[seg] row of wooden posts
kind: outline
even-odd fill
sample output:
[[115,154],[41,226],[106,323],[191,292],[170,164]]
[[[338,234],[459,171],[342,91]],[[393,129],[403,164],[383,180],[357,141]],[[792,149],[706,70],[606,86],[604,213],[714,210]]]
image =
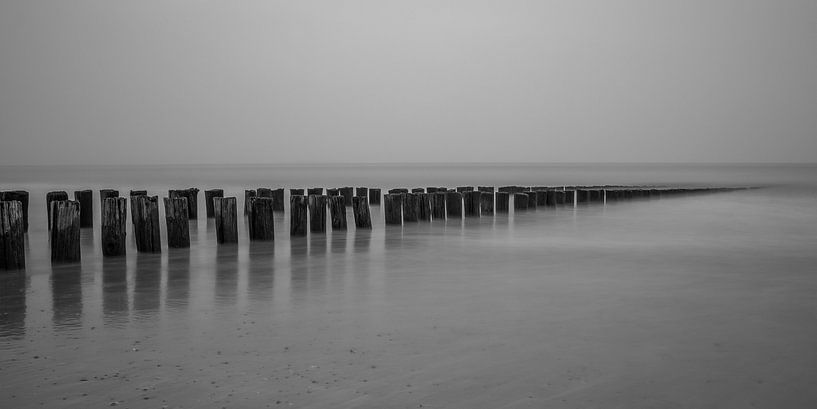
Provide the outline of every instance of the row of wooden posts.
[[[665,189],[621,187],[586,188],[582,187],[538,188],[507,186],[498,188],[481,186],[451,189],[440,187],[391,189],[383,197],[385,224],[390,225],[453,218],[490,216],[509,212],[511,196],[516,211],[540,207],[574,206],[579,204],[659,197],[681,194],[733,190],[728,188]],[[327,207],[333,231],[347,229],[346,207],[351,205],[356,228],[372,229],[370,206],[381,204],[381,189],[344,187],[335,189],[314,188],[308,189],[290,189],[290,236],[305,236],[307,232],[322,233],[326,231]],[[46,198],[52,263],[80,261],[80,229],[93,226],[93,192],[89,190],[74,191],[74,200],[69,200],[66,191],[47,192]],[[0,270],[25,269],[24,233],[28,230],[28,193],[24,191],[0,191]],[[284,189],[261,188],[256,190],[246,190],[244,211],[248,224],[250,241],[274,240],[274,212],[284,212]],[[167,229],[168,248],[186,248],[190,246],[189,220],[198,220],[198,188],[169,191],[163,199]],[[126,250],[127,201],[117,190],[104,189],[100,191],[101,211],[101,241],[104,256],[122,256]],[[161,252],[158,196],[149,196],[145,190],[130,190],[131,218],[137,252]],[[236,243],[238,239],[237,201],[235,197],[225,197],[221,188],[204,191],[207,217],[214,218],[218,244]]]

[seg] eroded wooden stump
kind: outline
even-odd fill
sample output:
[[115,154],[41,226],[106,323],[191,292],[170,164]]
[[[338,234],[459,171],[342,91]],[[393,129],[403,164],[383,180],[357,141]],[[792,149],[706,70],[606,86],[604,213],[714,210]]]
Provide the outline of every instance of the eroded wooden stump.
[[529,196],[525,193],[514,193],[514,211],[522,210],[526,210],[528,207],[528,202]]
[[459,192],[446,192],[446,211],[448,219],[462,219],[462,194]]
[[290,236],[306,236],[308,224],[307,225],[308,215],[308,200],[306,196],[300,195],[295,195],[290,197]]
[[510,194],[507,192],[501,190],[496,193],[496,198],[495,209],[496,213],[508,213],[509,211]]
[[163,199],[165,211],[167,230],[167,240],[169,248],[190,248],[189,218],[189,214],[187,198],[182,196]]
[[285,211],[285,192],[283,188],[278,188],[273,190],[273,197],[274,201],[273,203],[274,211],[278,211],[283,212]]
[[433,220],[446,220],[446,193],[444,192],[437,191],[434,193],[430,193],[431,203],[431,212]]
[[346,208],[343,196],[336,195],[336,196],[328,196],[328,202],[330,210],[331,225],[333,230],[347,230]]
[[257,197],[257,193],[256,190],[249,189],[245,189],[244,196],[244,215],[248,215],[250,211],[251,199]]
[[108,197],[103,200],[101,207],[101,235],[102,251],[104,256],[122,256],[126,254],[126,232],[127,210],[127,199],[120,197]]
[[80,207],[80,228],[86,228],[93,227],[93,190],[81,190],[74,192],[75,201],[79,203]]
[[480,217],[481,198],[482,192],[472,190],[468,190],[464,192],[463,196],[464,206],[464,211],[465,217]]
[[51,191],[46,194],[46,202],[48,222],[48,228],[50,231],[51,227],[52,216],[51,212],[52,208],[51,203],[57,201],[68,201],[68,193],[64,191]]
[[323,195],[323,188],[308,188],[307,191],[307,196],[310,196],[315,195],[319,196]]
[[353,197],[353,203],[352,207],[356,228],[361,229],[371,229],[372,227],[369,205],[367,197],[363,196]]
[[0,192],[0,201],[17,201],[21,203],[23,223],[24,232],[28,232],[29,224],[29,194],[27,191],[19,190],[15,190],[13,191],[8,191]]
[[214,197],[224,197],[224,193],[223,189],[211,189],[205,190],[205,194],[206,216],[208,218],[215,218],[215,213],[213,201]]
[[235,197],[214,197],[213,199],[215,222],[217,241],[219,244],[234,243],[238,243],[237,219],[237,201]]
[[489,216],[494,216],[494,193],[490,192],[482,191],[480,197],[480,210],[482,215]]
[[[363,197],[368,198],[368,188],[366,187],[357,187],[355,191],[355,196],[358,197]],[[351,207],[354,207],[354,203],[353,201],[353,206]]]
[[528,205],[528,209],[535,209],[537,208],[536,197],[536,192],[532,191],[528,192],[522,192],[525,193],[528,197],[527,203]]
[[51,201],[51,224],[52,228],[50,233],[51,255],[51,263],[77,262],[81,260],[80,243],[80,203],[68,200]]
[[417,216],[418,220],[430,221],[432,217],[431,208],[431,195],[427,193],[417,193],[418,202],[417,211]]
[[200,190],[197,188],[186,188],[188,189],[174,190],[169,191],[169,198],[175,198],[182,197],[187,199],[188,219],[191,220],[197,220],[198,212],[198,194]]
[[326,233],[326,219],[327,197],[322,195],[308,195],[308,201],[309,219],[310,231],[314,233]]
[[403,222],[417,222],[418,220],[417,210],[419,202],[419,199],[416,193],[405,193],[403,199]]
[[138,252],[153,253],[157,253],[161,252],[161,247],[159,217],[158,196],[135,196],[131,198],[133,207],[132,212],[135,220],[134,227],[134,235]]
[[369,195],[369,204],[372,205],[380,205],[381,203],[381,189],[379,188],[369,188],[368,197]]
[[22,203],[17,200],[12,201],[0,201],[0,270],[21,270],[25,269],[25,235],[23,211]]
[[348,207],[352,206],[352,199],[354,196],[354,188],[352,187],[343,187],[339,189],[340,195],[344,197],[344,204]]
[[384,195],[384,202],[385,224],[390,225],[402,225],[402,206],[403,194],[397,193],[399,194],[388,194]]
[[271,197],[257,197],[251,199],[250,212],[248,216],[249,237],[251,241],[270,241],[274,240],[274,199]]

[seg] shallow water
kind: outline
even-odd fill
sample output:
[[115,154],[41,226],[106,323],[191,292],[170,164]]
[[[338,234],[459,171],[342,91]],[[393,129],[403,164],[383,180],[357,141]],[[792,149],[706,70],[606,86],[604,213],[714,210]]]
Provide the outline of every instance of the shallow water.
[[[0,396],[5,407],[95,407],[112,405],[135,408],[186,407],[475,407],[686,408],[807,407],[817,400],[817,251],[817,166],[578,165],[402,166],[90,168],[1,168],[0,189],[24,188],[32,192],[26,275],[2,274],[0,337]],[[47,190],[91,188],[145,189],[163,196],[168,188],[221,188],[243,201],[243,188],[337,186],[408,187],[416,186],[622,184],[764,185],[762,189],[521,212],[486,218],[384,226],[381,207],[373,207],[373,230],[328,233],[290,240],[284,215],[276,215],[276,240],[272,243],[248,243],[245,225],[239,225],[239,246],[217,246],[213,223],[204,218],[203,193],[199,196],[200,220],[191,226],[191,250],[164,250],[161,255],[137,254],[131,241],[126,258],[102,258],[98,228],[82,230],[82,264],[50,266],[44,200]]]

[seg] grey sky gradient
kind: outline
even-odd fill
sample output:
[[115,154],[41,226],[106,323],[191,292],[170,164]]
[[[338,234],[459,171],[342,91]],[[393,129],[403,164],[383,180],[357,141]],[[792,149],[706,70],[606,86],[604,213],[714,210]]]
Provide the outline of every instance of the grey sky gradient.
[[87,164],[362,162],[586,162],[817,162],[817,1],[811,0],[586,0],[429,0],[396,1],[152,0],[3,0],[0,4],[0,164]]

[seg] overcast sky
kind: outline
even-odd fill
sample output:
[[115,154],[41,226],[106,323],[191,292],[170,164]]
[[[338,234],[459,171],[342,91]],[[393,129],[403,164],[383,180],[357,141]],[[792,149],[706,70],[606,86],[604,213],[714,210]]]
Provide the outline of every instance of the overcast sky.
[[316,0],[158,0],[1,0],[0,5],[0,164],[415,162],[817,162],[817,0],[529,0]]

